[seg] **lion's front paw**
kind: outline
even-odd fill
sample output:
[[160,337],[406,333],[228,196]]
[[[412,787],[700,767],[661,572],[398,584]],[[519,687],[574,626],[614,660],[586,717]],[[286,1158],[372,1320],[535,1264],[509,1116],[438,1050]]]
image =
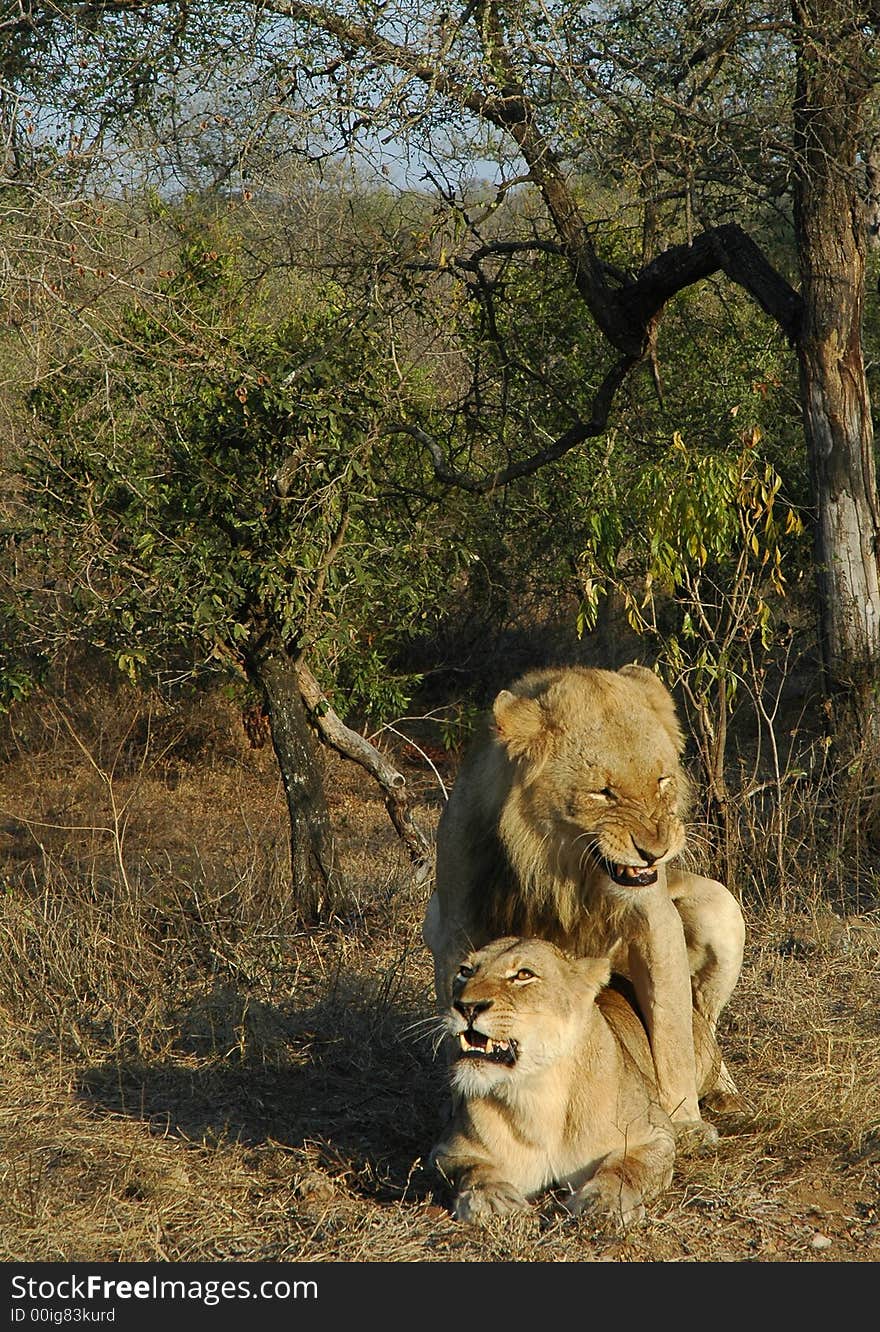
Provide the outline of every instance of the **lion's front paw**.
[[464,1189],[457,1194],[453,1203],[453,1214],[456,1220],[471,1223],[478,1223],[494,1215],[502,1215],[528,1209],[527,1199],[514,1186],[502,1181]]
[[673,1121],[677,1152],[699,1154],[714,1150],[719,1140],[718,1130],[710,1123],[702,1119]]

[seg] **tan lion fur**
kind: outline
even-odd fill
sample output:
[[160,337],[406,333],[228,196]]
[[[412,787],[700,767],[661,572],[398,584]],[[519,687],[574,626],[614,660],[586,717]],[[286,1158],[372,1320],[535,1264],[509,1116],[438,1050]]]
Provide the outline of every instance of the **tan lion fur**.
[[[422,930],[434,957],[437,1000],[442,1009],[450,1003],[452,979],[463,953],[504,935],[543,937],[577,956],[610,956],[614,970],[631,978],[647,1021],[662,1103],[675,1121],[712,1135],[701,1120],[690,1030],[693,1004],[712,1030],[739,977],[745,930],[739,904],[721,883],[670,866],[684,847],[688,785],[680,760],[684,741],[671,695],[654,673],[637,665],[616,671],[571,667],[534,671],[499,693],[462,765],[438,829],[436,883]],[[737,1091],[723,1063],[714,1096],[732,1103]]]
[[[625,1226],[644,1217],[644,1205],[670,1185],[675,1152],[675,1135],[671,1119],[661,1107],[645,1028],[627,998],[606,987],[610,973],[608,959],[572,958],[544,940],[505,938],[467,956],[453,985],[453,1002],[443,1023],[452,1041],[466,1048],[450,1066],[455,1112],[447,1133],[431,1154],[433,1163],[453,1190],[452,1212],[459,1220],[478,1221],[489,1215],[519,1210],[550,1187],[564,1190],[562,1208],[575,1215],[588,1208]],[[712,1084],[721,1057],[706,1024],[694,1013],[694,1033],[699,1086]],[[495,1062],[480,1051],[486,1037],[516,1050],[515,1063]]]

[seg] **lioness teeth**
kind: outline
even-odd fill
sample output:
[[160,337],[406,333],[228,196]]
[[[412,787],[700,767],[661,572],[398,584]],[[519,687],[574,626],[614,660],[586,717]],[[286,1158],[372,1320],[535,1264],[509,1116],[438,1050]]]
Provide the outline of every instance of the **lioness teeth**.
[[472,1029],[458,1033],[458,1037],[460,1049],[463,1054],[471,1056],[479,1056],[511,1063],[515,1060],[517,1051],[517,1042],[511,1039],[502,1040],[489,1037],[482,1033]]

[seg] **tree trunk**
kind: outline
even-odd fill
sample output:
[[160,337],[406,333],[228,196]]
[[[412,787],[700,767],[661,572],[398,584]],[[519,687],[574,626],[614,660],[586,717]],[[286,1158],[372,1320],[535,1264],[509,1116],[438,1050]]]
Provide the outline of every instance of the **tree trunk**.
[[433,846],[413,817],[405,791],[406,779],[380,751],[363,736],[347,727],[332,707],[303,659],[298,659],[295,668],[300,696],[322,741],[331,746],[345,758],[356,763],[372,776],[385,793],[385,803],[389,816],[415,867],[417,883],[422,883],[433,869]]
[[338,897],[338,877],[334,863],[334,849],[324,785],[322,758],[319,743],[312,729],[299,687],[295,662],[279,644],[249,663],[249,673],[263,692],[269,719],[273,744],[283,781],[290,819],[291,890],[294,909],[304,923],[313,923],[327,919]]
[[800,31],[794,126],[800,162],[795,199],[795,222],[802,283],[803,311],[798,346],[802,408],[817,511],[815,546],[823,658],[829,685],[853,698],[861,725],[875,734],[879,725],[875,681],[880,660],[880,582],[878,556],[880,534],[872,422],[861,343],[865,261],[865,233],[856,167],[860,104],[869,84],[861,76],[866,54],[857,37],[841,37],[851,4],[807,0],[793,7]]

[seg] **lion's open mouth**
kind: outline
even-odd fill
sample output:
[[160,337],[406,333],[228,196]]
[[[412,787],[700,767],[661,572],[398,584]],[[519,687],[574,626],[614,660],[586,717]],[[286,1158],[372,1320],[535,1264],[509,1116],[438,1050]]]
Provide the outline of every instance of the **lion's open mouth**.
[[515,1063],[519,1052],[516,1040],[496,1040],[472,1028],[459,1033],[459,1059],[475,1059],[498,1063],[512,1067]]
[[657,881],[658,875],[656,869],[651,867],[641,868],[620,863],[613,863],[603,859],[601,863],[604,870],[615,883],[621,886],[641,888],[654,885]]

